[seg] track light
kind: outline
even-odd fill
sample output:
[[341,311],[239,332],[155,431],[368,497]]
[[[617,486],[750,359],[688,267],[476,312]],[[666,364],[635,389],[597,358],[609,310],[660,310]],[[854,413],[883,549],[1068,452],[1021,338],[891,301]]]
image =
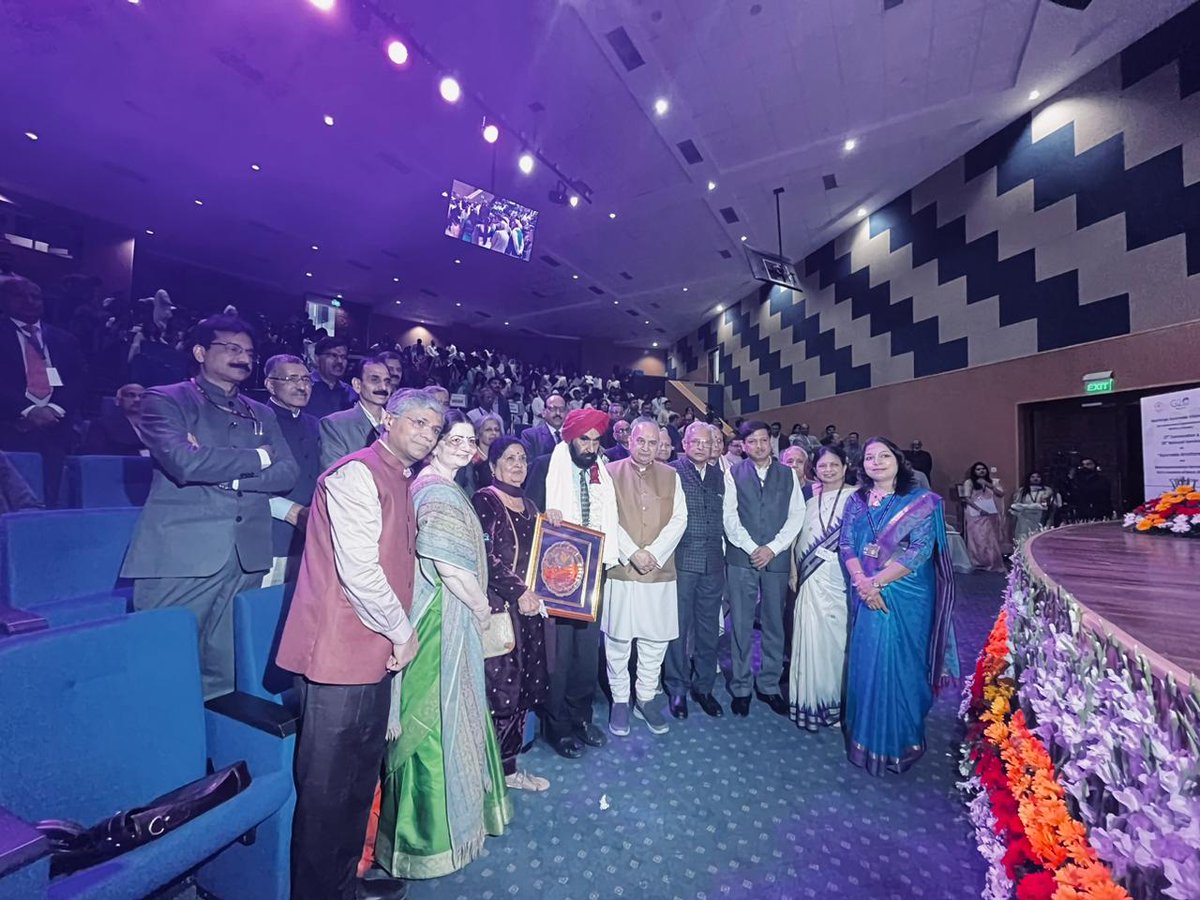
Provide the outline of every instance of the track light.
[[406,64],[409,58],[409,52],[407,47],[401,40],[391,40],[387,46],[387,54],[391,62],[398,66],[402,66]]
[[453,76],[444,76],[439,83],[439,90],[440,94],[445,101],[449,103],[456,103],[460,100],[462,92],[459,82]]
[[521,172],[527,175],[531,174],[534,168],[534,156],[528,152],[521,155],[518,161],[518,166]]
[[499,129],[495,124],[487,123],[485,118],[485,123],[482,131],[482,135],[485,141],[490,144],[495,144],[499,137]]

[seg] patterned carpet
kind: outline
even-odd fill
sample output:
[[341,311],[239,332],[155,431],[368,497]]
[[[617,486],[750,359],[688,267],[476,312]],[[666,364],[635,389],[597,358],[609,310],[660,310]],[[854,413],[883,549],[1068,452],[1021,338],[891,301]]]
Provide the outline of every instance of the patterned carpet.
[[[927,721],[928,752],[922,761],[905,775],[874,779],[847,763],[840,731],[806,734],[756,700],[748,720],[730,717],[726,692],[719,692],[727,716],[712,721],[694,706],[687,722],[671,721],[671,732],[657,738],[635,719],[631,735],[577,761],[561,760],[540,740],[521,760],[522,766],[553,781],[550,791],[542,795],[514,792],[518,814],[508,835],[489,840],[484,855],[455,876],[411,884],[410,897],[470,900],[512,897],[576,900],[623,897],[638,900],[679,900],[816,898],[979,898],[985,872],[955,787],[958,697],[939,698]],[[961,576],[956,622],[962,666],[969,671],[996,614],[1004,579],[994,575]],[[596,722],[606,724],[608,709],[598,704]]]

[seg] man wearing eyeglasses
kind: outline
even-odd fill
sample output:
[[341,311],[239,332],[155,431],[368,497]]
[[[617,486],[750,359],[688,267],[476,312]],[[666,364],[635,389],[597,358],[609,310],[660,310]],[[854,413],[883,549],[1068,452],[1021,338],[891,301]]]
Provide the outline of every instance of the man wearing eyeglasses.
[[269,358],[264,367],[265,385],[270,398],[268,405],[274,414],[299,470],[296,483],[291,490],[271,497],[273,560],[272,568],[262,582],[265,587],[294,580],[303,548],[308,515],[317,479],[321,472],[319,422],[304,411],[311,397],[312,383],[304,361],[296,356],[281,354]]
[[122,577],[134,579],[134,609],[183,607],[195,614],[199,627],[201,670],[205,700],[234,690],[232,602],[236,593],[259,585],[272,564],[270,496],[292,489],[299,471],[271,409],[241,394],[238,387],[253,373],[255,357],[251,327],[234,316],[218,315],[201,321],[194,329],[190,352],[199,370],[191,380],[147,390],[142,398],[141,435],[156,464],[150,490],[122,569]]
[[307,412],[318,419],[353,407],[358,397],[352,386],[341,380],[347,371],[349,356],[348,343],[344,338],[328,337],[319,341],[315,348],[317,370],[311,374],[312,390]]

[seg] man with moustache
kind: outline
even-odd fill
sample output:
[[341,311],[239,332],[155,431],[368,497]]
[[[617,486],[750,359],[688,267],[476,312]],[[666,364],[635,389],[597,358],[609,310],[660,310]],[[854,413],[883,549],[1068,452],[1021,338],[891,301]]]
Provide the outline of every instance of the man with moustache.
[[631,429],[630,423],[623,419],[618,419],[612,426],[611,431],[614,442],[611,448],[605,450],[606,457],[611,461],[616,461],[630,457],[629,444]]
[[384,433],[379,440],[343,459],[318,479],[299,578],[281,635],[276,663],[296,675],[302,711],[295,763],[297,793],[291,849],[293,900],[344,900],[405,897],[405,884],[374,869],[357,884],[354,876],[385,751],[392,676],[415,657],[419,643],[408,615],[412,604],[415,567],[415,520],[409,488],[412,469],[430,453],[442,429],[445,408],[425,390],[404,390],[391,396],[383,413]]
[[715,426],[695,421],[684,431],[684,457],[672,464],[678,475],[687,510],[686,528],[675,551],[674,564],[677,571],[677,598],[679,633],[667,650],[664,678],[671,715],[682,720],[688,717],[687,696],[689,692],[706,714],[712,717],[722,717],[723,709],[712,693],[715,684],[720,613],[725,584],[725,567],[723,522],[724,474],[718,463],[723,443]]
[[726,478],[722,520],[727,541],[726,561],[730,593],[732,637],[731,711],[738,716],[748,717],[753,676],[751,658],[756,603],[761,595],[761,664],[756,683],[757,696],[779,715],[788,716],[789,708],[780,692],[785,641],[784,613],[790,564],[789,550],[803,523],[805,504],[795,473],[772,457],[771,427],[760,421],[747,421],[742,427],[741,436],[748,458],[734,465]]
[[353,407],[325,416],[320,422],[321,453],[320,464],[323,471],[338,460],[371,444],[382,432],[382,418],[385,405],[393,390],[386,362],[378,357],[368,357],[362,361],[360,375],[352,379],[352,386],[359,399]]
[[[619,549],[618,518],[613,481],[606,468],[598,464],[599,440],[608,425],[607,413],[587,408],[570,411],[562,422],[562,441],[551,452],[536,459],[526,480],[526,493],[553,524],[563,521],[584,526],[605,533],[603,565],[617,565]],[[550,678],[550,697],[546,706],[545,737],[558,754],[566,758],[580,758],[586,746],[601,747],[608,742],[603,732],[592,723],[594,698],[597,684],[600,628],[599,623],[557,618],[555,634],[555,666]],[[561,396],[552,395],[550,400],[562,400]]]
[[317,370],[311,374],[312,388],[308,412],[316,418],[320,419],[330,414],[351,408],[358,398],[353,388],[341,380],[347,369],[349,356],[348,343],[344,338],[328,337],[317,342],[315,349]]
[[553,392],[545,399],[543,413],[543,422],[539,425],[524,429],[521,436],[529,450],[530,458],[534,459],[552,452],[557,445],[563,440],[561,432],[567,410],[566,400],[559,392]]
[[270,496],[292,489],[299,471],[272,410],[239,392],[239,387],[251,374],[255,357],[251,327],[235,316],[219,315],[201,321],[192,332],[191,353],[199,368],[196,376],[188,381],[147,390],[143,396],[140,431],[155,463],[149,495],[140,517],[120,575],[134,579],[133,606],[138,610],[180,606],[193,612],[199,625],[200,657],[205,700],[232,691],[234,671],[232,600],[237,593],[259,585],[272,564]]
[[310,399],[312,382],[302,359],[293,355],[281,354],[269,358],[264,367],[264,381],[269,397],[268,407],[273,411],[285,440],[298,466],[298,478],[291,490],[271,497],[273,560],[272,568],[263,581],[263,587],[280,584],[295,578],[303,548],[307,519],[317,479],[321,472],[319,422],[304,411]]
[[[635,421],[630,438],[630,457],[607,465],[614,486],[618,516],[618,564],[607,571],[601,626],[604,633],[607,670],[612,696],[609,730],[618,737],[630,734],[631,698],[633,715],[645,721],[651,733],[662,734],[670,730],[660,703],[655,702],[663,659],[671,642],[679,639],[679,626],[675,550],[688,522],[688,509],[677,471],[655,459],[660,443],[659,428],[652,419]],[[635,639],[638,645],[636,690],[631,693],[629,666]]]

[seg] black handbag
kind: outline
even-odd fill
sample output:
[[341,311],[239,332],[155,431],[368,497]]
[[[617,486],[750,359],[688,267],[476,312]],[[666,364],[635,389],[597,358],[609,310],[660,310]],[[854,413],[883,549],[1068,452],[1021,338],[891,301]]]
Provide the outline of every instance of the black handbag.
[[51,850],[51,878],[69,874],[118,856],[158,839],[242,792],[252,781],[246,762],[240,761],[159,797],[144,806],[118,813],[101,823],[89,828],[68,820],[43,820],[34,827],[49,840]]

